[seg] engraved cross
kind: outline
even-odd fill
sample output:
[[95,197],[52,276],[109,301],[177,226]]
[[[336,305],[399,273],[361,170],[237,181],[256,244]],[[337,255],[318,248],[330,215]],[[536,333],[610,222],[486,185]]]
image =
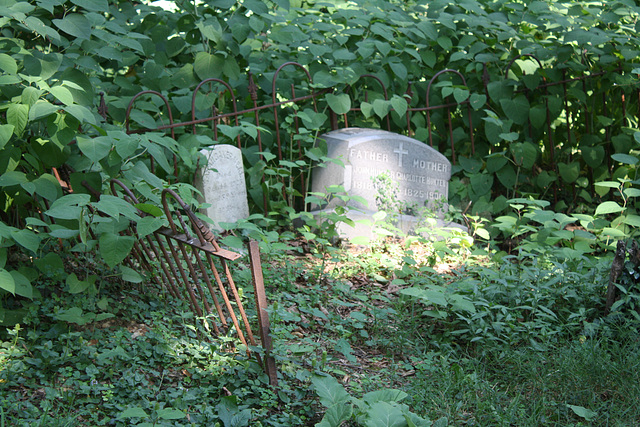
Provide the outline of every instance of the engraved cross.
[[403,155],[409,154],[408,153],[408,151],[403,149],[403,143],[401,142],[400,141],[399,146],[395,151],[394,149],[394,153],[397,153],[399,157],[398,160],[398,166],[401,167],[403,166]]

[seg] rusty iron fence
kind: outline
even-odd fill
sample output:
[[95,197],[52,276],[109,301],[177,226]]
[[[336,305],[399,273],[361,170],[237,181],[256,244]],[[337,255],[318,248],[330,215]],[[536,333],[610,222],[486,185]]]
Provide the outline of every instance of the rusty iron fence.
[[[256,318],[263,355],[250,349],[258,344],[242,298],[233,279],[232,270],[241,267],[231,264],[241,258],[241,254],[221,248],[207,226],[199,220],[189,206],[170,188],[162,190],[162,208],[168,224],[147,235],[139,235],[134,224],[122,233],[135,237],[133,249],[125,261],[132,269],[149,272],[148,278],[167,291],[174,298],[187,301],[194,315],[201,323],[209,335],[214,338],[224,335],[235,338],[245,347],[248,356],[255,356],[266,372],[272,385],[277,385],[277,373],[274,359],[271,354],[272,346],[264,282],[258,244],[254,240],[248,244],[249,264],[253,285]],[[110,182],[112,194],[123,198],[135,206],[140,203],[133,192],[118,180],[114,179]],[[148,215],[138,209],[138,214],[142,217]]]
[[[233,88],[229,82],[213,78],[202,81],[196,88],[187,103],[183,94],[177,106],[175,97],[152,91],[143,91],[133,97],[127,108],[124,122],[127,133],[168,132],[175,139],[178,133],[207,134],[217,143],[233,143],[245,152],[257,153],[262,162],[266,151],[271,152],[277,161],[302,159],[305,151],[313,144],[313,138],[300,138],[302,110],[325,113],[328,117],[318,130],[318,134],[346,127],[373,127],[406,134],[427,143],[449,157],[455,166],[460,156],[470,157],[508,150],[510,141],[496,141],[487,135],[485,122],[486,110],[509,115],[509,106],[494,96],[500,90],[509,89],[514,97],[523,95],[540,120],[524,119],[512,128],[522,139],[545,147],[540,158],[542,169],[556,171],[558,161],[571,161],[573,154],[569,151],[566,158],[559,158],[558,151],[572,145],[579,147],[582,135],[604,134],[604,143],[608,144],[616,131],[640,118],[640,90],[622,86],[600,87],[599,79],[609,72],[585,69],[575,71],[568,67],[559,69],[545,69],[542,62],[533,55],[525,54],[511,59],[498,74],[503,78],[490,80],[487,64],[470,76],[451,69],[442,70],[431,78],[409,83],[398,96],[407,101],[407,109],[401,116],[389,108],[386,115],[364,114],[363,105],[377,100],[390,101],[395,88],[387,86],[381,77],[371,74],[363,75],[356,83],[340,89],[354,100],[348,113],[337,115],[328,108],[324,98],[327,93],[338,93],[336,88],[314,89],[312,78],[307,68],[296,62],[289,62],[280,66],[270,78],[248,74],[246,83]],[[132,116],[139,102],[147,96],[156,98],[153,113],[156,127],[140,126]],[[472,105],[471,96],[459,102],[452,95],[443,96],[442,84],[468,88],[471,94],[485,95],[482,105]],[[221,126],[244,126],[248,123],[256,128],[254,137],[237,134],[230,138],[220,134]],[[297,178],[297,198],[304,201],[308,179],[303,170]],[[530,75],[520,64],[528,60],[538,68]],[[609,116],[617,117],[613,124],[600,119]],[[262,209],[267,215],[267,196],[265,192]],[[611,153],[610,144],[605,146],[607,156]],[[261,81],[262,90],[255,83]]]

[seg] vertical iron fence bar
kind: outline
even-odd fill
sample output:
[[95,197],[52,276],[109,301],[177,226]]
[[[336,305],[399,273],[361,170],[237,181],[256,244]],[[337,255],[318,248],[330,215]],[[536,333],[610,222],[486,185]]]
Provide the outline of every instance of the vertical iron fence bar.
[[[202,86],[207,83],[219,83],[225,86],[226,90],[221,93],[229,92],[232,100],[233,109],[235,121],[235,125],[239,126],[238,112],[237,105],[237,100],[234,92],[230,85],[227,82],[217,78],[209,78],[200,82],[195,88],[192,96],[191,113],[192,122],[196,121],[195,114],[195,103],[197,94]],[[214,131],[214,136],[217,140],[217,133],[218,119],[213,119]],[[239,149],[241,149],[241,142],[239,134],[237,137],[237,144]],[[196,129],[195,122],[192,125],[192,133],[196,135]],[[217,117],[217,109],[214,104],[214,109],[212,117]],[[211,90],[214,88],[210,85]]]
[[259,330],[262,346],[265,352],[264,363],[264,368],[269,378],[269,382],[271,386],[278,386],[277,371],[274,358],[271,354],[273,347],[270,332],[270,324],[267,310],[268,304],[266,297],[262,267],[260,258],[259,245],[257,241],[249,241],[249,248],[250,265],[254,288],[256,303],[256,308],[258,319]]
[[[167,269],[167,267],[159,250],[158,249],[158,245],[161,249],[163,253],[164,251],[158,232],[154,232],[153,235],[156,241],[157,247],[153,242],[149,234],[146,238],[151,248],[155,255],[156,260],[159,264],[161,269],[164,276],[161,275],[165,281],[165,285],[168,283],[168,288],[170,293],[176,298],[180,299],[184,299],[180,292],[179,288],[175,285],[174,277],[176,277],[175,271],[172,270],[173,276]],[[171,268],[171,265],[168,266]]]
[[413,82],[409,80],[407,88],[403,96],[407,103],[407,110],[405,114],[406,115],[407,129],[407,135],[412,138],[414,133],[411,126],[411,102],[413,98],[413,94],[412,87]]
[[[164,103],[169,115],[169,122],[171,126],[171,136],[175,141],[175,130],[173,126],[174,123],[171,109],[167,98],[159,92],[151,90],[147,90],[137,93],[131,100],[127,108],[125,115],[125,130],[127,134],[130,134],[130,114],[136,99],[145,94],[155,95],[161,98]],[[177,158],[176,154],[173,155],[174,167],[174,175],[177,176]],[[155,173],[155,160],[151,156],[151,169],[152,173]],[[152,131],[157,129],[149,129]]]
[[232,292],[243,321],[247,335],[248,335],[250,344],[256,346],[255,339],[253,335],[252,330],[247,317],[240,297],[232,277],[228,264],[225,259],[220,259],[220,261],[227,279],[227,283]]
[[[225,331],[228,327],[224,314],[212,285],[211,280],[201,259],[199,256],[195,256],[196,261],[204,279],[208,290],[211,296],[220,320]],[[216,329],[218,334],[221,333]]]
[[[255,124],[257,128],[257,138],[260,161],[264,162],[264,159],[262,142],[260,126],[260,121],[257,102],[258,93],[258,88],[254,81],[252,73],[249,73],[249,78],[248,91],[254,107],[254,112]],[[269,214],[268,213],[267,194],[264,190],[265,184],[265,176],[263,173],[261,177],[261,182],[263,189],[263,207],[265,215]]]
[[[242,342],[247,348],[247,354],[251,354],[250,353],[249,347],[243,333],[232,305],[218,271],[216,267],[212,256],[208,252],[206,256],[210,267],[214,275],[215,280],[218,285],[219,289],[224,301],[229,315],[235,328],[239,338]],[[224,263],[224,260],[220,259],[220,263]]]
[[[192,307],[196,313],[198,317],[203,317],[202,309],[197,302],[197,299],[189,282],[188,277],[183,267],[177,252],[172,242],[170,237],[166,236],[165,235],[165,239],[171,253],[172,260],[164,250],[163,251],[166,255],[167,262],[171,265],[172,261],[175,263],[182,279],[184,287],[188,294]],[[175,268],[172,267],[172,272],[173,270],[175,274]]]

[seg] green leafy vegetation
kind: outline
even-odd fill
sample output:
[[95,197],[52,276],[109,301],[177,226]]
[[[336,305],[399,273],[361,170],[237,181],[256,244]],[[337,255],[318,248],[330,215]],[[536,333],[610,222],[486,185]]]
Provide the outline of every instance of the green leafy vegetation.
[[[637,4],[628,1],[588,2],[417,1],[244,1],[175,2],[175,10],[137,2],[105,0],[0,1],[0,425],[189,425],[256,426],[633,425],[640,424],[638,362],[638,264],[628,261],[612,285],[620,298],[604,307],[616,242],[637,239],[639,180]],[[136,241],[124,232],[132,223],[141,237],[166,225],[159,196],[163,188],[173,188],[194,210],[199,207],[193,174],[204,160],[198,151],[218,143],[241,144],[252,213],[248,220],[231,226],[220,242],[240,249],[247,237],[261,242],[280,385],[273,388],[259,366],[230,335],[212,341],[188,309],[140,272],[122,264]],[[374,218],[379,237],[365,246],[339,245],[336,224],[349,221],[345,207],[316,218],[307,211],[334,198],[349,199],[343,188],[329,188],[326,194],[308,192],[312,167],[331,161],[315,138],[336,124],[390,129],[429,143],[453,161],[449,217],[468,226],[469,232],[430,229],[431,213],[419,207],[399,205],[390,182],[378,182],[380,213]],[[167,125],[305,95],[320,90],[314,101],[284,102],[276,114],[246,114],[232,120],[166,129]],[[397,216],[417,213],[430,236],[397,236]],[[134,189],[144,202],[134,206],[112,193],[108,185],[114,177]],[[250,294],[249,269],[234,271],[243,293]],[[444,109],[420,109],[449,103],[451,123]],[[212,79],[192,96],[199,81]]]

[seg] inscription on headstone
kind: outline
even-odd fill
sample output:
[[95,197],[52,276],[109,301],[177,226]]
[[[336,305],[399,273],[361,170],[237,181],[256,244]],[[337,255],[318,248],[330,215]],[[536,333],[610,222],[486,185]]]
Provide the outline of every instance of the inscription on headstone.
[[213,229],[222,230],[219,224],[223,222],[234,222],[248,217],[249,213],[243,163],[241,151],[237,147],[222,144],[213,146],[210,150],[202,150],[201,152],[207,159],[207,165],[199,170],[196,186],[203,193],[204,202],[212,205],[206,209],[206,215],[214,221]]
[[[329,185],[343,185],[348,195],[361,197],[368,201],[366,205],[350,200],[349,205],[364,210],[377,211],[376,198],[379,192],[374,182],[374,178],[382,174],[387,174],[392,184],[398,187],[397,199],[408,207],[416,206],[421,207],[425,206],[431,209],[441,208],[448,198],[448,185],[451,175],[451,165],[447,158],[429,146],[417,140],[401,135],[379,130],[350,128],[329,132],[322,137],[327,143],[328,157],[343,160],[344,167],[331,163],[324,167],[314,168],[312,191],[325,192]],[[340,201],[334,200],[328,207],[334,206]]]

